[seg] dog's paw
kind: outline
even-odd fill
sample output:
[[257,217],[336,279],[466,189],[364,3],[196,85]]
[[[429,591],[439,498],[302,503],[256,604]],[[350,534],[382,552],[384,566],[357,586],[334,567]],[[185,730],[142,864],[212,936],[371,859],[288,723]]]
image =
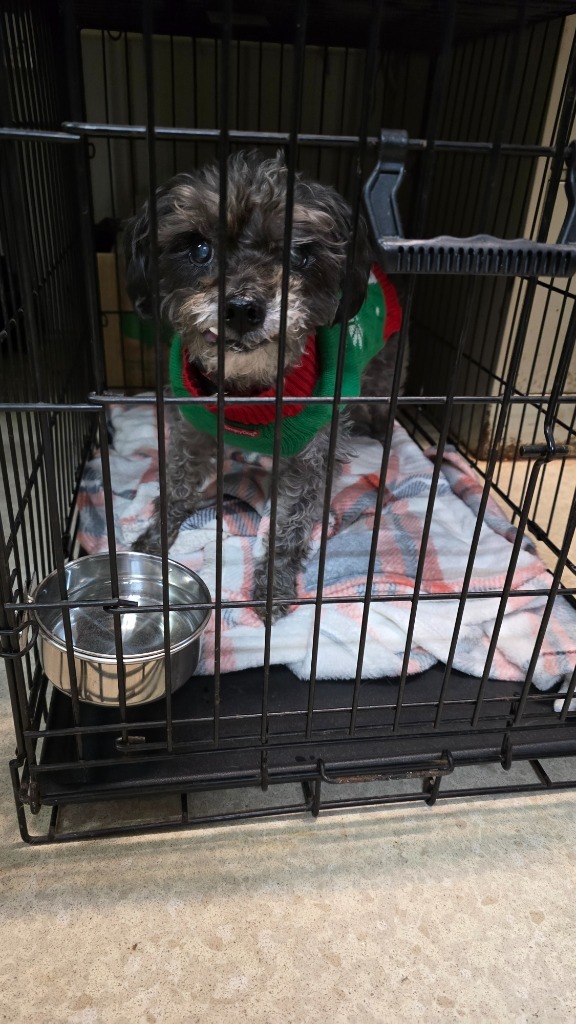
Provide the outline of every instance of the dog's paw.
[[[284,574],[279,581],[276,576],[272,595],[274,599],[271,614],[271,621],[274,623],[289,614],[296,595],[296,580],[288,580]],[[254,579],[253,596],[255,601],[264,602],[253,608],[255,613],[265,624],[267,620],[266,605],[268,594],[268,583],[266,567],[262,566],[256,570]]]
[[[275,603],[272,608],[271,617],[272,624],[285,617],[288,615],[292,607],[292,602],[287,602]],[[261,620],[265,625],[267,620],[266,605],[262,605],[254,608],[254,612]],[[266,599],[264,594],[263,600]]]
[[132,546],[132,551],[140,553],[157,555],[161,555],[161,546],[160,537],[156,530],[150,528],[139,536]]

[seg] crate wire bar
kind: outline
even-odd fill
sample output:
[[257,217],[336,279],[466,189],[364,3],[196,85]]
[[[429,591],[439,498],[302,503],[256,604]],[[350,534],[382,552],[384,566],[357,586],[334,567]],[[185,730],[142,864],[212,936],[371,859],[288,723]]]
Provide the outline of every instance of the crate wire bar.
[[[347,808],[570,787],[575,781],[554,777],[554,759],[576,754],[575,665],[560,709],[532,683],[550,617],[559,597],[576,605],[576,493],[570,471],[576,451],[576,316],[571,229],[576,107],[576,5],[518,0],[484,8],[467,0],[365,0],[359,5],[302,0],[261,5],[261,17],[251,18],[247,0],[223,0],[217,9],[201,0],[177,9],[168,3],[7,0],[0,16],[0,473],[6,501],[0,519],[0,650],[6,666],[17,748],[10,768],[20,833],[28,843],[57,842]],[[224,369],[222,349],[218,358],[214,676],[197,676],[176,693],[171,692],[169,600],[165,421],[173,400],[165,391],[158,271],[156,187],[172,174],[215,159],[220,167],[219,250],[226,252],[227,158],[232,152],[255,146],[268,155],[283,148],[288,171],[277,395],[272,399],[231,399],[275,404],[268,579],[274,574],[293,193],[298,169],[337,187],[351,203],[353,221],[342,302],[350,305],[351,260],[363,199],[370,210],[370,176],[396,167],[401,229],[376,231],[377,252],[388,270],[401,252],[403,321],[391,394],[368,398],[390,409],[382,452],[364,594],[344,599],[362,609],[355,674],[348,680],[317,679],[323,609],[343,601],[325,590],[346,333],[341,327],[335,389],[333,407],[322,516],[316,594],[294,603],[313,606],[311,671],[305,682],[271,660],[272,587],[268,586],[263,663],[259,669],[223,673],[220,659],[223,615],[254,600],[227,601],[222,593],[224,495]],[[127,409],[156,409],[164,590],[161,604],[136,609],[135,614],[162,612],[167,672],[164,700],[133,707],[127,703],[112,488],[109,415],[119,398]],[[73,654],[70,612],[65,567],[79,552],[79,491],[95,444],[100,449],[118,677],[118,707],[104,708],[80,701]],[[372,592],[396,418],[419,445],[436,447],[412,594]],[[106,331],[123,321],[121,262],[112,267],[116,298],[109,307],[98,297],[97,227],[107,219],[117,225],[149,201],[155,336],[152,364],[141,347],[135,362],[119,329],[120,380],[107,364]],[[451,445],[484,481],[462,586],[440,596],[423,590],[424,572],[444,456]],[[549,586],[520,594],[546,597],[541,627],[526,656],[526,675],[518,684],[491,678],[505,612],[520,595],[513,580],[523,540],[530,533],[548,554]],[[28,623],[34,584],[57,569],[72,694],[54,689],[42,672]],[[371,606],[389,600],[409,608],[401,671],[395,679],[363,678]],[[490,499],[497,495],[517,530],[502,589],[472,590],[473,568]],[[458,610],[446,660],[413,677],[410,666],[418,613],[430,600],[455,602]],[[463,617],[471,601],[499,602],[482,675],[476,679],[453,668]],[[523,761],[534,774],[495,785],[458,785],[461,768],[497,764],[507,771]],[[156,800],[148,818],[134,820],[132,804],[144,798],[166,798],[165,814]],[[222,806],[222,794],[249,787],[250,804]],[[401,392],[401,355],[411,345],[409,385]],[[225,258],[220,262],[220,335],[224,335]],[[197,794],[216,793],[211,813],[195,810]],[[536,277],[542,252],[558,276]],[[505,255],[521,236],[521,261],[506,263]],[[96,821],[90,809],[104,802],[114,814]],[[374,218],[389,222],[388,199]]]

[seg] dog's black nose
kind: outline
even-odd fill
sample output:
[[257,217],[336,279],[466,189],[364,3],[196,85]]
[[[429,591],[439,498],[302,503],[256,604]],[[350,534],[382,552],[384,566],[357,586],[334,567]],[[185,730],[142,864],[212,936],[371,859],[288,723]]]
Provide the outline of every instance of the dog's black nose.
[[266,307],[263,301],[250,298],[233,298],[228,301],[226,308],[226,323],[240,336],[261,326],[264,322],[266,314]]

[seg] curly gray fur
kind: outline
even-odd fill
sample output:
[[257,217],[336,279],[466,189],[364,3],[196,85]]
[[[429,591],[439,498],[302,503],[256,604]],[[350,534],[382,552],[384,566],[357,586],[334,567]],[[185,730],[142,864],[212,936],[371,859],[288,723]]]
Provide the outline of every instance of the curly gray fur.
[[[286,203],[287,169],[282,159],[262,160],[254,154],[239,153],[228,162],[224,374],[226,390],[238,394],[256,393],[276,382],[282,285],[282,264]],[[183,338],[189,360],[213,383],[218,369],[219,287],[218,251],[220,186],[217,165],[189,174],[178,175],[157,191],[160,307],[165,322]],[[289,275],[285,350],[285,372],[299,365],[309,333],[341,318],[341,299],[352,228],[351,207],[332,189],[297,176],[294,188],[291,267]],[[297,456],[280,461],[273,591],[275,601],[273,619],[285,614],[296,596],[296,581],[307,557],[312,529],[321,514],[325,483],[329,428],[322,429]],[[211,436],[198,431],[177,414],[172,419],[167,472],[167,526],[169,547],[175,540],[182,522],[199,507],[204,486],[215,466],[216,442]],[[147,203],[126,228],[125,241],[128,292],[141,316],[151,316],[149,215]],[[335,457],[336,474],[350,457],[352,427],[381,437],[386,425],[387,408],[365,403],[352,408],[350,416],[341,415]],[[373,257],[362,217],[356,229],[356,245],[348,294],[348,318],[355,316],[366,296],[369,272]],[[367,368],[361,391],[364,395],[389,394],[396,357],[396,342],[393,338]],[[152,522],[133,547],[138,550],[158,553],[160,549],[160,515],[158,501]],[[265,602],[267,591],[267,556],[254,569],[253,599]],[[238,307],[249,309],[249,318],[237,314]],[[264,618],[263,606],[256,611]]]
[[[280,465],[276,525],[273,595],[278,599],[274,606],[272,617],[273,621],[288,612],[297,592],[297,579],[306,562],[312,531],[321,516],[326,478],[326,468],[329,445],[330,428],[326,427],[319,431],[309,444],[304,447],[301,452],[289,459],[280,459]],[[338,477],[343,465],[350,460],[353,450],[346,416],[341,416],[335,451],[334,480]],[[267,574],[268,561],[266,556],[255,569],[253,593],[255,600],[266,600],[268,580]],[[258,612],[263,616],[265,611],[263,606]]]

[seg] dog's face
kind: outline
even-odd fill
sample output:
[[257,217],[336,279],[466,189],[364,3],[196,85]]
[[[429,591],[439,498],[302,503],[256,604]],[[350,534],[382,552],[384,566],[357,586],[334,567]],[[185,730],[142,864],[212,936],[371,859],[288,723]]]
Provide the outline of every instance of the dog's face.
[[[224,369],[226,384],[240,391],[270,385],[276,380],[282,301],[282,264],[286,209],[287,169],[281,159],[261,160],[257,156],[239,153],[228,160],[227,212]],[[213,165],[193,174],[180,174],[157,191],[158,263],[161,316],[187,346],[189,358],[209,377],[215,381],[218,363],[219,297],[219,218],[220,190],[218,166]],[[309,333],[338,320],[346,267],[348,245],[352,233],[350,207],[333,189],[297,178],[295,182],[286,321],[286,370],[299,364]],[[151,317],[149,225],[148,203],[128,225],[125,235],[128,292],[138,314]],[[347,316],[354,316],[364,301],[371,259],[363,220],[358,225]]]

